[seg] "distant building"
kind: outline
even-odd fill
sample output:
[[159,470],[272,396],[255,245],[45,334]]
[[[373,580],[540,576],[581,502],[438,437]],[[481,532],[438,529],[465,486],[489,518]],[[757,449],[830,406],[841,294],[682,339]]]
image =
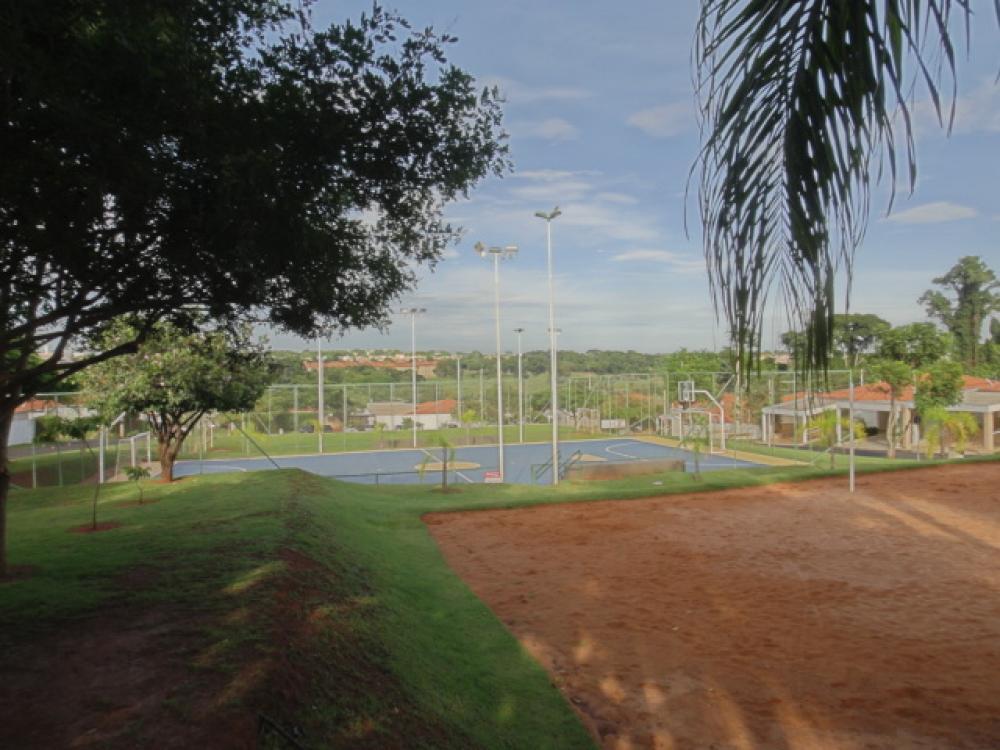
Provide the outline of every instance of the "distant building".
[[380,423],[387,430],[401,429],[408,419],[415,419],[418,429],[434,430],[457,424],[456,414],[457,402],[450,398],[436,401],[422,402],[417,404],[415,417],[412,404],[405,402],[369,402],[365,411],[358,416],[366,419],[368,427],[373,427]]
[[[780,403],[767,406],[762,410],[761,427],[765,441],[769,443],[805,440],[804,427],[812,417],[824,411],[836,410],[846,419],[850,406],[850,393],[848,388],[813,395],[810,399],[806,393],[790,394]],[[963,375],[963,393],[961,402],[947,408],[948,411],[970,413],[979,425],[979,434],[970,441],[970,446],[985,452],[994,452],[1000,432],[1000,381]],[[876,435],[885,438],[891,405],[889,386],[883,381],[854,387],[854,410],[856,419],[864,422]],[[896,401],[899,416],[901,433],[900,447],[907,449],[916,446],[920,439],[919,427],[914,401],[914,386],[908,386]]]

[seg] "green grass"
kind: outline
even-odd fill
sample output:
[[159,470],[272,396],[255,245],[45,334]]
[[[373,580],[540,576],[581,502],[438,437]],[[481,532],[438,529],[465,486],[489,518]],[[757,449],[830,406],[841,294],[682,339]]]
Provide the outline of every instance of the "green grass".
[[[122,507],[136,495],[131,485],[109,485],[103,492],[99,519],[122,522],[121,529],[80,536],[66,530],[89,520],[87,487],[14,493],[9,511],[11,563],[38,566],[33,576],[0,587],[0,647],[29,642],[39,631],[69,627],[85,614],[134,603],[168,605],[223,617],[241,608],[253,615],[206,631],[204,652],[221,654],[219,668],[235,672],[258,652],[273,652],[273,598],[291,586],[305,586],[295,597],[310,620],[322,614],[331,629],[285,649],[290,666],[311,676],[293,702],[266,694],[252,705],[291,725],[304,727],[307,747],[584,748],[594,744],[545,673],[446,564],[420,517],[426,512],[515,507],[555,502],[637,498],[660,494],[721,489],[842,474],[842,469],[830,472],[824,459],[814,467],[774,467],[706,472],[701,482],[677,472],[598,483],[565,483],[557,487],[465,485],[460,493],[443,495],[425,486],[361,486],[320,479],[294,470],[194,477],[169,485],[149,484],[146,494],[152,505]],[[290,570],[281,552],[292,548],[322,564],[322,573]],[[858,458],[858,472],[908,468],[915,462]],[[135,569],[156,571],[149,586],[124,586],[122,576]]]

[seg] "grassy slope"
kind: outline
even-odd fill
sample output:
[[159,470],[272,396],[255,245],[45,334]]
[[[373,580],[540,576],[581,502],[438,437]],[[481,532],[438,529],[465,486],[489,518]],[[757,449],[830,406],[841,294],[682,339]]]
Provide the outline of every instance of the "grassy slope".
[[[714,489],[830,475],[827,469],[798,467],[710,472],[699,482],[679,473],[602,483],[561,485],[556,491],[524,486],[476,486],[445,496],[424,487],[347,485],[291,471],[197,477],[168,486],[151,484],[147,494],[159,502],[141,508],[119,505],[136,494],[131,486],[108,487],[102,503],[101,519],[123,522],[121,529],[81,537],[65,530],[87,520],[87,488],[16,493],[10,513],[11,562],[39,566],[34,577],[0,587],[0,637],[27,643],[43,622],[55,629],[94,610],[123,602],[178,604],[226,617],[227,626],[208,628],[203,652],[220,654],[218,668],[235,672],[257,653],[275,651],[271,612],[276,595],[293,590],[305,621],[323,620],[329,628],[308,631],[308,638],[280,648],[287,673],[310,672],[307,685],[261,693],[246,702],[253,710],[276,714],[283,725],[302,727],[308,743],[320,746],[574,748],[591,746],[591,741],[541,669],[448,568],[419,517],[425,512],[648,496],[652,494]],[[122,573],[138,567],[156,569],[152,585],[122,587]],[[859,472],[908,466],[908,462],[859,459]],[[289,566],[289,548],[321,564],[321,570]],[[231,618],[233,609],[254,612],[252,617]],[[290,676],[274,673],[273,682],[286,686]]]

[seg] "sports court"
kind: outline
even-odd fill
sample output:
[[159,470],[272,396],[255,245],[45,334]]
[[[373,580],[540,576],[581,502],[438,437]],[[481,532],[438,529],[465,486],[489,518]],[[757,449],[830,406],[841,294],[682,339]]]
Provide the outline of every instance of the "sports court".
[[[267,458],[179,461],[175,468],[175,477],[206,473],[265,470],[276,468],[299,468],[317,475],[366,484],[437,483],[440,479],[441,449],[434,448],[273,457],[273,462]],[[630,463],[669,459],[684,461],[686,472],[694,469],[694,454],[689,451],[631,438],[560,441],[560,463],[564,468],[575,463]],[[552,477],[550,445],[546,443],[505,445],[505,482],[517,484],[550,484]],[[460,446],[454,449],[455,471],[449,471],[449,480],[458,483],[483,483],[487,473],[497,471],[497,446]],[[731,468],[752,468],[758,464],[721,455],[704,453],[700,457],[701,471]],[[426,463],[425,472],[419,468]]]
[[424,518],[449,564],[545,668],[605,750],[753,750],[793,748],[816,750],[983,750],[1000,747],[1000,466],[991,462],[861,476],[852,496],[841,478],[636,500],[537,506],[523,509],[430,514]]

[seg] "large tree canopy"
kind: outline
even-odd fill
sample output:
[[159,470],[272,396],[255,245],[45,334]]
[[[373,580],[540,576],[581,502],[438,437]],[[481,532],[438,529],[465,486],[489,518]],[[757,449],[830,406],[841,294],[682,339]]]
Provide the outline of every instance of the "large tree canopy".
[[[252,409],[273,377],[275,367],[262,342],[253,340],[247,330],[187,332],[162,322],[154,328],[135,354],[114,358],[87,369],[82,375],[85,400],[108,423],[121,413],[144,415],[151,431],[156,436],[162,478],[171,482],[174,463],[185,439],[208,411],[234,412]],[[135,331],[126,321],[118,321],[105,335],[106,348],[112,348],[118,341],[135,339]]]
[[[3,2],[0,11],[0,156],[0,576],[3,570],[7,430],[15,406],[35,392],[88,366],[133,350],[160,318],[182,322],[193,309],[222,319],[255,316],[304,335],[316,329],[382,325],[390,303],[413,282],[413,263],[433,262],[453,235],[442,219],[442,207],[486,175],[507,168],[496,95],[475,89],[472,77],[447,63],[443,52],[453,38],[409,29],[403,20],[376,7],[369,16],[324,30],[311,29],[302,2],[275,0],[49,0],[43,3]],[[99,346],[109,322],[124,314],[136,322],[136,339]]]
[[[825,367],[834,342],[835,280],[838,266],[850,272],[854,253],[866,230],[871,179],[885,172],[893,188],[899,163],[904,162],[912,185],[916,172],[916,157],[908,103],[925,90],[943,123],[951,124],[949,108],[939,92],[949,82],[954,96],[954,26],[971,23],[973,0],[702,0],[694,53],[704,137],[697,173],[705,252],[717,305],[727,317],[735,345],[743,360],[759,348],[764,309],[773,279],[777,278],[791,310],[799,317],[796,327],[807,332],[806,353],[810,366]],[[1000,0],[993,0],[996,17],[1000,22]]]
[[980,257],[964,256],[946,274],[933,279],[933,283],[945,289],[951,296],[939,290],[927,290],[918,301],[925,305],[929,317],[936,318],[947,328],[954,338],[956,353],[966,366],[974,369],[980,362],[980,353],[984,328],[991,315],[1000,310],[1000,283],[993,272]]
[[[5,3],[0,52],[0,356],[15,350],[20,356],[0,373],[0,411],[30,392],[44,373],[65,375],[130,347],[127,341],[114,350],[93,350],[75,362],[59,361],[72,340],[94,335],[119,314],[137,314],[145,324],[193,305],[221,317],[253,312],[295,332],[308,333],[319,323],[338,328],[383,324],[389,303],[412,283],[412,262],[433,261],[450,238],[439,209],[504,162],[497,103],[489,93],[478,94],[469,75],[445,63],[443,52],[451,38],[407,30],[401,20],[378,9],[358,22],[313,32],[289,3],[260,0],[55,0],[44,3]],[[27,357],[47,345],[56,355],[27,367]]]

